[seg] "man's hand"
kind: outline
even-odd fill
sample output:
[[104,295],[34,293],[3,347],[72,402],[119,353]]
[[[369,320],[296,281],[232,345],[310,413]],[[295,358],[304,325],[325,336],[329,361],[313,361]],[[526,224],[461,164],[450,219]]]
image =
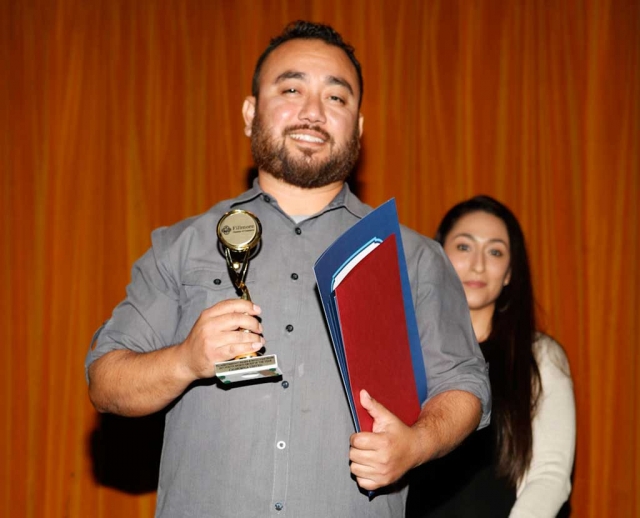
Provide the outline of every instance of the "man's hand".
[[392,484],[402,477],[408,470],[416,466],[419,455],[420,443],[415,430],[407,426],[381,404],[373,399],[365,389],[360,391],[360,402],[373,418],[373,431],[353,434],[350,439],[351,448],[349,456],[351,463],[351,473],[355,476],[360,487],[367,490],[374,490]]
[[254,352],[262,348],[265,342],[262,336],[262,326],[256,317],[262,311],[258,306],[249,301],[238,299],[222,301],[203,311],[191,330],[185,341],[179,344],[181,356],[190,377],[199,378],[209,378],[215,376],[215,363],[228,360],[240,355]]
[[112,350],[94,361],[89,368],[89,395],[95,407],[101,412],[108,412],[128,416],[138,416],[147,415],[163,408],[181,394],[195,379],[215,377],[215,363],[231,359],[238,355],[259,350],[265,344],[261,335],[262,327],[256,316],[260,314],[260,308],[249,301],[234,299],[220,302],[202,312],[184,342],[149,352],[141,353],[123,349]]

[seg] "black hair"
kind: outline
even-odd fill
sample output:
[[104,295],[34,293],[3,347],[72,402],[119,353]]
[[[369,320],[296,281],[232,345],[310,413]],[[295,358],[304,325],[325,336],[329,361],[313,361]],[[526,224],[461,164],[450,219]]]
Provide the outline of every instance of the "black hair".
[[492,197],[481,195],[457,204],[448,211],[438,227],[435,238],[443,246],[449,233],[461,217],[476,212],[485,212],[498,218],[505,224],[509,238],[510,258],[510,280],[508,285],[504,286],[496,302],[489,337],[482,345],[482,351],[489,365],[489,369],[493,403],[492,418],[495,435],[498,473],[515,487],[530,465],[532,454],[532,421],[542,389],[540,375],[533,348],[537,332],[534,299],[530,268],[524,235],[516,217],[507,207]]
[[260,76],[263,64],[269,55],[279,46],[288,41],[296,39],[313,39],[320,40],[330,45],[335,46],[343,50],[355,68],[357,75],[360,94],[357,106],[361,105],[363,94],[363,78],[360,64],[355,55],[355,49],[343,40],[342,36],[334,29],[329,25],[300,20],[288,24],[281,34],[271,39],[268,46],[259,57],[255,67],[252,82],[252,94],[257,100],[259,93],[259,88]]

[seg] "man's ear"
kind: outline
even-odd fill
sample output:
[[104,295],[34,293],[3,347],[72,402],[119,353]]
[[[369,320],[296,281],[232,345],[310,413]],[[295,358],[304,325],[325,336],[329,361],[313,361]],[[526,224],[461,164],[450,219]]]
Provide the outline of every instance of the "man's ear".
[[363,133],[364,117],[362,114],[359,114],[359,118],[358,122],[359,128],[359,137],[361,138]]
[[252,124],[255,114],[255,108],[256,100],[254,96],[248,96],[244,100],[242,108],[242,113],[245,124],[244,132],[247,137],[251,137],[251,132]]

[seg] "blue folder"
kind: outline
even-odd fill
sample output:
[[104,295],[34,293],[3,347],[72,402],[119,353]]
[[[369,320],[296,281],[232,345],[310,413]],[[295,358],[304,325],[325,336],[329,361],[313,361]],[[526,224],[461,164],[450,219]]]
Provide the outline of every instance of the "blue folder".
[[349,375],[345,357],[339,317],[334,294],[336,284],[346,268],[350,268],[358,257],[395,233],[407,332],[408,336],[414,377],[418,398],[421,404],[427,399],[427,382],[418,330],[406,264],[395,201],[391,199],[367,215],[344,233],[324,252],[316,262],[314,269],[316,279],[330,333],[356,430],[360,431],[354,404],[354,395],[350,391]]

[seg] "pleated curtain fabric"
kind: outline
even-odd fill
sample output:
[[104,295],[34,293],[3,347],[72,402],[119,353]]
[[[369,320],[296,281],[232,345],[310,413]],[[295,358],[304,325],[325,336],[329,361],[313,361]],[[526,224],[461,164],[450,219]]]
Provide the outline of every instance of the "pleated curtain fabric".
[[[543,328],[565,346],[570,360],[577,400],[578,440],[572,507],[574,517],[638,516],[640,492],[639,306],[640,90],[640,2],[632,0],[511,1],[423,0],[274,0],[198,1],[0,0],[0,334],[0,508],[9,517],[101,517],[140,518],[153,516],[160,418],[133,420],[98,415],[89,403],[82,362],[93,333],[123,297],[133,261],[150,246],[149,231],[196,213],[245,189],[252,162],[240,112],[259,53],[287,22],[300,18],[330,23],[356,48],[365,75],[363,150],[355,183],[363,200],[375,206],[395,196],[401,222],[429,236],[449,206],[474,194],[487,193],[506,203],[521,220],[528,242]],[[123,452],[124,441],[134,454]]]

